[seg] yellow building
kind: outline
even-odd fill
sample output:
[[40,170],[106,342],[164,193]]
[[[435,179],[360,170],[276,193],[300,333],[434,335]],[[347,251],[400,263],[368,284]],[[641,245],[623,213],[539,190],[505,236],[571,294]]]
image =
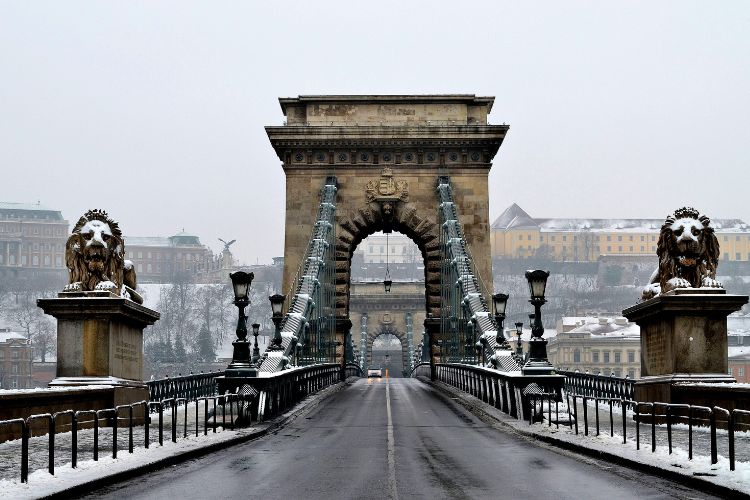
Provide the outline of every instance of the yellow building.
[[[596,262],[603,255],[625,256],[654,255],[663,219],[578,219],[558,218],[534,219],[515,203],[503,212],[491,226],[492,258],[520,259],[527,258],[548,258],[554,261]],[[750,261],[750,229],[741,219],[714,219],[712,223],[721,246],[721,260],[726,261]]]

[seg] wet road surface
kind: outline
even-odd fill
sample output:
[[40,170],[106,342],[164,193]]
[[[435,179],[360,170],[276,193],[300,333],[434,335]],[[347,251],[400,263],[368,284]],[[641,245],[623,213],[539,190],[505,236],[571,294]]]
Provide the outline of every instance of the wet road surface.
[[274,434],[223,451],[95,492],[87,498],[166,498],[203,499],[208,498],[317,499],[501,498],[516,499],[602,499],[713,498],[678,484],[629,469],[555,450],[526,440],[487,424],[442,394],[417,379],[362,379],[333,395]]

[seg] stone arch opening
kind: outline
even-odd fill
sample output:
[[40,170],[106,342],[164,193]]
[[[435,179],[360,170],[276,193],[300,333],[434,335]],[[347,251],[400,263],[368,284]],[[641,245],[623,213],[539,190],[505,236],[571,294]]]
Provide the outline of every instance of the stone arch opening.
[[[408,348],[405,334],[396,330],[383,328],[368,341],[367,352],[367,366],[374,368],[389,369],[389,376],[394,377],[402,377],[406,369],[409,365],[408,352]],[[396,338],[400,344],[397,350],[382,347],[377,348],[378,341],[388,341]],[[396,356],[397,351],[400,355]],[[398,358],[394,360],[394,356]]]
[[416,244],[421,254],[424,265],[424,279],[426,312],[439,316],[440,302],[440,253],[438,228],[434,221],[436,213],[431,216],[420,212],[416,207],[409,204],[396,204],[390,208],[390,213],[377,203],[372,203],[361,207],[349,216],[341,217],[337,231],[336,258],[336,307],[338,316],[349,317],[351,265],[352,257],[355,250],[364,239],[378,231],[389,232],[395,231],[403,234]]

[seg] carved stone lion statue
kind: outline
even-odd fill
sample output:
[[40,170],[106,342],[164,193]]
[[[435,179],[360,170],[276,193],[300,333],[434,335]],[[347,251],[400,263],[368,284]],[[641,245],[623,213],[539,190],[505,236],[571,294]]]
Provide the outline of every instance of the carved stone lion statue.
[[677,288],[698,288],[702,287],[723,288],[722,284],[716,280],[716,274],[720,252],[718,240],[710,223],[710,219],[693,208],[685,207],[675,211],[673,215],[668,216],[662,226],[657,246],[657,254],[659,258],[659,266],[650,278],[650,284],[645,287],[642,294],[644,300]]
[[67,240],[65,257],[70,276],[69,284],[64,287],[63,292],[94,291],[107,291],[130,299],[141,305],[143,299],[136,291],[136,274],[132,262],[124,259],[124,241],[118,223],[111,219],[104,210],[88,210],[78,221],[74,227],[71,235]]

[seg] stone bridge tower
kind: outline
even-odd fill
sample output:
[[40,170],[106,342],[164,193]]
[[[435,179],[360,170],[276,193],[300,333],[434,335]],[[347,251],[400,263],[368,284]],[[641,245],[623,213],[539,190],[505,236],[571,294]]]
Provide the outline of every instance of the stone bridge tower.
[[489,125],[486,120],[495,98],[470,95],[418,95],[360,96],[326,95],[279,99],[286,120],[284,126],[266,126],[266,131],[286,173],[286,224],[283,289],[288,291],[309,240],[319,204],[318,193],[328,175],[335,175],[338,182],[336,240],[336,311],[339,336],[349,329],[349,279],[352,253],[363,239],[377,231],[399,231],[419,245],[425,264],[426,329],[434,332],[429,316],[438,317],[441,303],[440,276],[440,230],[438,220],[437,178],[441,175],[450,175],[456,203],[477,274],[490,291],[492,287],[488,193],[488,175],[494,158],[508,131],[508,125]]

